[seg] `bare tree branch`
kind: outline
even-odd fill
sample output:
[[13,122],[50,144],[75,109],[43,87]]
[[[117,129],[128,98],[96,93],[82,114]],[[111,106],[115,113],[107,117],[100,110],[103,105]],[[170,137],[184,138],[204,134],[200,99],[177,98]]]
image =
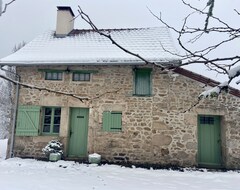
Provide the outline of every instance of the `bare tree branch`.
[[60,91],[58,91],[43,87],[39,87],[35,85],[32,85],[20,82],[15,80],[11,78],[0,74],[0,78],[1,78],[10,82],[15,85],[19,85],[25,88],[38,90],[41,91],[46,91],[52,93],[68,96],[75,98],[81,101],[81,102],[88,101],[90,102],[96,99],[98,99],[107,94],[113,94],[118,93],[118,92],[123,89],[118,89],[110,91],[107,91],[103,93],[93,97],[92,98],[84,97],[77,96],[76,94],[72,93],[68,93]]
[[194,108],[198,106],[200,104],[201,100],[202,99],[199,99],[187,109],[180,113],[186,113],[190,111]]
[[[236,35],[235,36],[208,47],[196,51],[192,51],[183,44],[182,37],[184,35],[187,33],[192,34],[190,33],[201,32],[199,35],[195,36],[192,40],[194,41],[199,38],[204,34],[204,29],[188,29],[187,24],[188,19],[194,12],[189,14],[183,21],[182,29],[178,30],[171,26],[164,21],[161,16],[161,12],[159,17],[156,15],[148,8],[148,9],[152,15],[163,23],[164,25],[179,35],[177,39],[180,46],[187,53],[184,55],[174,53],[174,55],[178,56],[181,61],[183,61],[182,66],[199,63],[206,65],[210,69],[222,74],[227,74],[227,70],[226,65],[219,64],[219,62],[232,61],[236,63],[240,61],[240,56],[235,56],[218,58],[210,59],[206,56],[212,51],[222,45],[235,39],[240,36]],[[106,33],[107,32],[103,30],[99,30],[86,13],[82,10],[80,6],[78,11],[79,13],[76,18],[80,16],[83,20],[89,24],[94,31],[103,36],[109,39],[112,43],[125,52],[138,58],[145,62],[147,64],[157,64],[153,62],[150,62],[144,58],[137,54],[130,51],[122,46],[117,42],[113,39],[111,35]],[[221,29],[226,32],[232,32],[236,29],[231,28],[224,22],[220,19],[211,15],[210,16],[218,21],[226,27],[212,28],[207,29],[212,32],[216,30]],[[194,10],[206,15],[208,14],[198,9],[193,7],[189,4],[182,0],[184,4],[188,6]],[[160,42],[160,44],[166,52],[172,53],[164,48]],[[168,69],[161,65],[161,70]],[[227,31],[226,26],[229,27]]]
[[[7,3],[4,5],[4,9],[2,11],[0,8],[0,16],[6,12],[9,5],[16,1],[17,0],[11,0],[11,1]],[[0,0],[0,3],[2,4],[2,0]],[[2,6],[2,5],[1,5],[1,6]]]
[[[194,10],[199,13],[203,15],[207,15],[205,16],[210,17],[217,21],[226,27],[226,28],[233,29],[233,28],[229,26],[230,25],[226,23],[228,22],[225,22],[221,19],[217,17],[216,17],[213,15],[211,10],[209,10],[208,12],[204,12],[204,11],[206,7],[202,10],[199,9],[195,7],[190,4],[185,2],[185,0],[182,0],[183,4],[187,6],[191,9]],[[208,31],[207,27],[206,29],[206,24],[203,30],[204,31],[206,30],[207,33]],[[210,15],[209,13],[209,11],[211,11]],[[208,0],[211,1],[215,1],[213,0]],[[212,4],[212,2],[209,3]],[[214,7],[210,8],[212,9]],[[214,2],[213,3],[214,5]]]
[[110,91],[108,91],[94,97],[89,99],[90,101],[101,98],[103,96],[107,94],[117,93],[122,90],[121,88],[116,90]]
[[233,10],[240,16],[240,12],[236,9]]
[[82,103],[85,100],[89,100],[89,98],[84,97],[80,97],[74,94],[70,93],[63,92],[59,91],[57,91],[47,88],[41,87],[37,87],[37,86],[24,83],[17,81],[5,76],[0,74],[0,78],[4,79],[14,84],[15,85],[19,85],[26,88],[39,90],[40,91],[47,91],[47,92],[59,94],[69,96],[77,99],[81,101]]
[[[227,70],[229,67],[234,65],[240,61],[240,56],[236,55],[236,56],[213,58],[206,57],[209,53],[226,44],[240,37],[240,28],[234,28],[230,27],[227,23],[216,17],[212,15],[209,16],[217,21],[224,26],[211,27],[207,29],[209,33],[215,32],[219,32],[225,34],[225,33],[229,34],[229,38],[226,39],[212,45],[208,46],[204,48],[193,51],[189,48],[183,43],[183,36],[190,35],[194,35],[186,43],[194,43],[202,37],[206,33],[205,31],[206,29],[188,27],[187,22],[188,18],[195,12],[193,12],[186,16],[183,22],[182,26],[180,30],[174,27],[169,25],[169,24],[161,18],[161,13],[159,17],[150,10],[148,9],[152,15],[156,18],[163,24],[174,32],[178,35],[177,41],[180,46],[186,53],[183,55],[175,55],[179,57],[182,61],[182,65],[181,66],[198,63],[206,65],[209,69],[219,72],[217,73],[227,74]],[[207,15],[208,13],[194,7],[182,0],[183,3],[197,13]],[[220,62],[227,62],[231,62],[231,64],[220,64]],[[165,51],[170,52],[165,49],[163,48]]]
[[159,17],[155,14],[147,7],[147,8],[152,15],[157,19],[161,21],[166,27],[167,25],[167,28],[168,28],[176,32],[176,33],[180,33],[180,31],[173,27],[168,24],[166,23],[168,22],[166,22],[162,19],[162,15],[160,11],[159,16]]
[[96,99],[98,99],[107,94],[113,94],[117,93],[121,90],[123,90],[120,88],[115,90],[109,91],[107,91],[103,93],[93,97],[92,98],[84,97],[77,96],[76,94],[72,93],[68,93],[60,91],[53,90],[49,88],[38,87],[38,86],[28,84],[17,81],[6,76],[0,74],[0,78],[1,78],[10,82],[15,85],[19,85],[25,88],[38,90],[41,91],[46,91],[52,93],[59,94],[72,97],[77,99],[81,101],[81,102],[88,101],[90,102]]
[[[168,28],[174,32],[178,35],[177,40],[181,48],[185,51],[184,55],[174,53],[168,50],[160,43],[163,50],[173,55],[178,56],[182,63],[181,65],[175,67],[175,68],[191,64],[204,64],[209,70],[216,71],[217,73],[229,75],[229,80],[224,83],[219,85],[215,87],[211,90],[203,92],[206,98],[209,94],[208,93],[218,96],[223,90],[227,90],[232,80],[240,75],[240,68],[236,75],[230,76],[229,74],[231,67],[240,62],[240,55],[211,58],[207,57],[211,52],[228,43],[240,37],[240,28],[234,28],[229,26],[226,22],[212,14],[215,0],[209,0],[208,5],[202,10],[192,6],[192,5],[185,2],[185,0],[182,0],[183,4],[189,7],[193,12],[189,14],[184,18],[182,26],[180,29],[178,29],[170,25],[162,19],[161,11],[159,16],[155,15],[148,7],[148,9],[152,15]],[[229,38],[224,39],[219,42],[194,51],[190,48],[185,45],[183,38],[187,35],[192,35],[187,42],[192,44],[201,39],[204,35],[211,33],[228,34]],[[110,34],[106,34],[105,31],[99,30],[95,25],[87,14],[83,12],[83,11],[79,5],[79,14],[76,18],[80,16],[85,21],[89,24],[94,31],[107,38],[115,45],[123,51],[136,57],[147,63],[156,64],[151,62],[150,62],[136,53],[130,51],[120,45],[114,40]],[[188,20],[193,13],[198,13],[202,15],[206,15],[205,26],[202,28],[187,27]],[[187,110],[185,112],[189,111],[198,105],[202,97],[200,93],[200,95],[196,103],[195,103]],[[209,19],[211,18],[221,25],[218,26],[209,26]],[[161,70],[172,70],[161,65]],[[209,6],[208,12],[203,11]],[[236,82],[240,84],[240,80]]]
[[[80,8],[78,9],[79,15],[76,16],[76,18],[80,15],[82,19],[90,25],[93,30],[94,31],[101,35],[102,36],[106,37],[107,38],[111,41],[111,43],[118,47],[118,48],[131,55],[133,55],[133,56],[138,58],[147,64],[157,64],[153,62],[151,62],[149,61],[138,54],[131,51],[130,51],[122,46],[114,40],[110,34],[106,34],[103,30],[99,30],[96,25],[95,25],[87,14],[83,12],[83,11],[79,5],[78,7]],[[163,66],[158,64],[161,69],[163,70],[166,68]]]

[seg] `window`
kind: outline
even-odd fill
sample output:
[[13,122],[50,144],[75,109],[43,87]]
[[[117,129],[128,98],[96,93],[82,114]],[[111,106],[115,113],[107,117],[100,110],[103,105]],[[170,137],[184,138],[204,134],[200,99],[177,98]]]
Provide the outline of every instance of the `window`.
[[103,130],[106,131],[113,132],[117,132],[122,131],[122,113],[120,112],[116,112],[104,111],[103,114]]
[[[46,107],[42,108],[39,106],[30,106],[20,105],[18,108],[17,124],[16,129],[16,135],[19,136],[38,136],[42,131],[42,134],[48,134],[52,135],[60,133],[59,132],[60,127],[61,109],[60,107]],[[42,110],[43,115],[43,119],[40,119],[41,112]],[[40,126],[40,124],[40,120],[42,120],[42,130]]]
[[49,71],[45,72],[45,80],[62,80],[62,72],[58,71],[54,72],[56,71]]
[[72,80],[75,81],[90,81],[90,73],[73,73],[72,76]]
[[45,107],[43,110],[43,126],[42,133],[45,134],[58,134],[59,132],[60,126],[61,112],[61,108],[57,107]]
[[200,124],[205,124],[214,125],[214,117],[208,116],[200,116]]
[[151,69],[135,69],[134,72],[134,85],[135,83],[134,95],[143,96],[150,96],[151,94]]

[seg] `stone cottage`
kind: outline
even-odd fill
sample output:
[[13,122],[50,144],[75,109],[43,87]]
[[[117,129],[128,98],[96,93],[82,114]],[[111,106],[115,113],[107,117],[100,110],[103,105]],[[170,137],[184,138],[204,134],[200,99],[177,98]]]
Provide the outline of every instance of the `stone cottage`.
[[[103,160],[111,162],[123,162],[139,164],[145,163],[150,164],[187,166],[240,168],[240,97],[240,92],[235,89],[214,99],[206,99],[188,111],[190,107],[196,103],[198,95],[207,87],[216,86],[217,82],[181,68],[177,68],[172,72],[161,71],[159,65],[165,66],[170,65],[175,66],[180,64],[179,60],[165,51],[162,46],[170,51],[175,52],[168,30],[164,27],[158,28],[112,29],[102,31],[110,34],[118,43],[155,64],[146,64],[137,58],[122,51],[113,45],[109,40],[90,30],[81,30],[73,29],[74,15],[70,7],[58,7],[57,26],[55,31],[51,31],[39,36],[18,51],[0,60],[1,65],[16,66],[18,75],[20,75],[22,83],[33,85],[47,90],[40,90],[20,87],[20,91],[14,150],[16,156],[40,158],[44,156],[41,150],[51,139],[59,139],[64,145],[64,157],[70,159],[79,159],[86,158],[89,153],[97,153],[102,155]],[[70,94],[66,95],[52,92],[47,89]]]

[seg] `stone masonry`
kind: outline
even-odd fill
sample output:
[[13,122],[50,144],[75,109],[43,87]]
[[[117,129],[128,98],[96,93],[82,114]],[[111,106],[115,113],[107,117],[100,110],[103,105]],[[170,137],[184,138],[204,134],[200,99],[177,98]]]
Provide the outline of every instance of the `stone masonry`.
[[[149,65],[147,67],[152,67],[152,96],[146,97],[141,97],[133,96],[133,66],[71,66],[67,69],[74,70],[96,70],[96,73],[91,73],[91,82],[75,82],[71,81],[71,73],[63,73],[63,81],[54,81],[44,80],[44,73],[38,69],[59,69],[66,70],[65,66],[54,68],[49,66],[41,67],[18,67],[17,72],[21,77],[21,82],[51,89],[72,93],[82,97],[87,97],[92,100],[82,102],[72,97],[30,89],[22,88],[21,87],[19,105],[25,105],[58,106],[62,107],[60,133],[58,138],[64,143],[65,155],[67,155],[67,151],[69,134],[69,111],[71,107],[77,107],[90,108],[88,136],[88,152],[91,153],[95,152],[101,154],[103,159],[112,162],[123,162],[186,166],[197,166],[198,141],[197,138],[197,115],[202,114],[217,115],[221,116],[221,132],[223,165],[227,168],[240,168],[240,98],[234,96],[229,94],[223,94],[216,98],[203,100],[199,105],[186,112],[192,105],[196,103],[198,95],[204,90],[204,84],[180,75],[172,75],[166,72],[162,72],[158,67]],[[55,139],[57,136],[40,136],[34,137],[20,137],[16,136],[15,143],[15,152],[17,156],[38,158],[44,156],[41,151],[50,139]],[[103,111],[122,111],[122,132],[104,132],[102,129],[102,115]]]

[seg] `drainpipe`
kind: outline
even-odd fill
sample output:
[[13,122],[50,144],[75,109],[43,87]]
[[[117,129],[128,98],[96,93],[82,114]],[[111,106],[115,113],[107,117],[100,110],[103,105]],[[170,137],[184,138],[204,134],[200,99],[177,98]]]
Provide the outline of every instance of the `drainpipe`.
[[9,156],[10,158],[14,157],[14,153],[13,149],[14,150],[15,134],[16,121],[17,115],[17,111],[19,99],[19,85],[20,77],[17,73],[13,72],[10,71],[6,69],[1,66],[1,68],[0,69],[6,72],[8,72],[14,75],[16,82],[17,80],[16,89],[15,100],[16,102],[14,107],[13,108],[13,118],[11,134],[11,140],[10,145]]

